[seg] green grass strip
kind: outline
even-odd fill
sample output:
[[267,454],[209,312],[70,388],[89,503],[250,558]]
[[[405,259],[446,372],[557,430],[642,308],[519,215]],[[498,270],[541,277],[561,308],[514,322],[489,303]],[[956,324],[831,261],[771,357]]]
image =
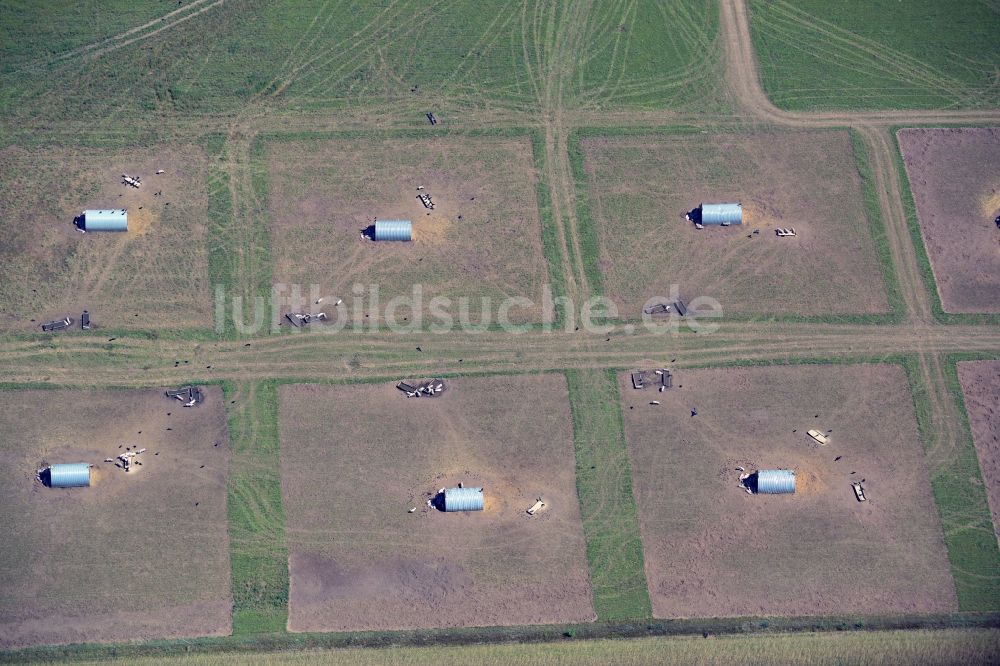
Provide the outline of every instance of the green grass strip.
[[228,487],[228,504],[233,594],[233,635],[281,632],[286,631],[289,580],[287,547],[285,537],[280,475],[277,388],[273,381],[236,385],[227,382],[223,385],[228,412],[228,422],[233,451]]
[[850,133],[853,151],[862,185],[866,213],[869,220],[869,226],[883,276],[890,313],[884,323],[898,323],[905,315],[905,305],[897,274],[892,259],[885,223],[882,217],[868,152],[863,139],[857,130],[851,128]]
[[[930,470],[932,489],[940,515],[947,551],[961,611],[1000,611],[1000,553],[970,427],[955,362],[946,358],[947,391],[961,412],[962,432],[958,447],[944,463]],[[903,361],[914,402],[919,431],[926,450],[932,449],[937,436],[926,386],[920,380],[919,362],[914,356],[905,356]]]
[[626,445],[615,373],[608,370],[571,370],[566,372],[573,418],[576,459],[576,478],[596,612],[599,620],[606,621],[651,617],[652,613],[645,575],[643,551],[636,505],[632,489],[631,467]]

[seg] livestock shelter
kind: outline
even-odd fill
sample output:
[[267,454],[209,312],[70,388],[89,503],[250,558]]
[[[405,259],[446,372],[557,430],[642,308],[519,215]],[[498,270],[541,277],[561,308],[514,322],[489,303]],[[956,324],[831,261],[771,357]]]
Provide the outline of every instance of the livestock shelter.
[[484,507],[484,500],[483,489],[480,487],[445,488],[444,495],[444,506],[446,512],[467,511],[481,511]]
[[786,494],[795,492],[796,485],[795,472],[792,470],[759,470],[756,474],[756,493],[761,494]]
[[720,225],[724,226],[735,225],[741,225],[743,221],[742,203],[702,203],[700,222],[703,225]]
[[84,210],[80,224],[80,228],[85,231],[128,232],[128,217],[126,209],[113,209],[111,210]]
[[412,222],[409,220],[379,220],[375,221],[374,238],[377,241],[412,241]]
[[44,472],[47,472],[49,486],[55,488],[80,487],[89,487],[91,483],[91,469],[89,464],[85,463],[66,463],[62,464],[54,464],[48,467],[43,473],[43,481],[44,479]]

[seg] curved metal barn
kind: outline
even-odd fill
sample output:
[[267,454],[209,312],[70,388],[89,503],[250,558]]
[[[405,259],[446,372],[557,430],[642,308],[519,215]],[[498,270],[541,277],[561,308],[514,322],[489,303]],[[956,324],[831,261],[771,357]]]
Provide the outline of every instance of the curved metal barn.
[[412,241],[412,222],[408,220],[377,220],[375,224],[374,236],[376,241]]
[[128,230],[128,217],[126,209],[114,209],[112,210],[88,210],[84,211],[83,216],[82,229],[86,231],[95,231],[124,232]]
[[484,507],[484,497],[482,487],[470,488],[455,488],[447,488],[444,492],[444,504],[446,512],[465,511],[481,511]]
[[701,208],[701,224],[706,225],[738,225],[742,224],[742,205],[739,203],[728,203],[710,204],[702,203]]
[[795,474],[793,470],[759,470],[757,473],[757,493],[762,494],[779,494],[794,493],[796,485]]
[[71,487],[86,487],[90,486],[91,480],[91,472],[90,465],[86,463],[73,463],[69,464],[53,464],[48,468],[49,476],[49,485],[52,487],[62,488]]

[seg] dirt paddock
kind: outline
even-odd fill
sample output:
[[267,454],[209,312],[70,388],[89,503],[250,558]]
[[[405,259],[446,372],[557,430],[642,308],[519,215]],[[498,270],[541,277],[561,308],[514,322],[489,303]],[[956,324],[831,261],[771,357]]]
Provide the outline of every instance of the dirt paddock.
[[[339,386],[285,385],[280,392],[282,485],[285,504],[291,580],[289,627],[292,631],[335,631],[580,622],[595,619],[575,483],[575,462],[566,382],[561,375],[453,379],[444,397],[408,399],[391,384]],[[461,483],[485,488],[485,508],[483,512],[445,513],[426,506],[426,500],[439,489]],[[550,506],[533,518],[524,512],[541,494]]]
[[[675,388],[663,393],[633,390],[627,373],[619,376],[645,552],[646,574],[656,617],[914,612],[957,611],[956,595],[904,373],[895,365],[860,365],[681,370],[675,373]],[[796,470],[797,492],[792,495],[748,495],[738,484],[739,468],[760,469],[790,468]],[[806,430],[834,430],[826,447],[814,443]],[[855,499],[850,483],[863,480],[868,499],[864,504]],[[648,404],[653,393],[662,405]]]
[[[226,497],[229,449],[221,391],[209,387],[205,404],[190,410],[166,399],[160,391],[7,391],[0,404],[0,527],[4,535],[0,552],[0,646],[7,648],[40,644],[123,641],[228,634],[232,623]],[[43,462],[86,462],[95,464],[90,488],[46,488],[35,480],[35,472]],[[127,474],[102,460],[117,455],[130,445],[148,448],[138,459],[144,463]]]
[[[206,158],[198,146],[138,148],[122,154],[94,149],[51,148],[28,151],[14,146],[0,151],[0,232],[5,237],[0,247],[0,331],[39,331],[41,322],[69,315],[78,321],[81,311],[90,310],[94,327],[115,328],[187,328],[211,326],[212,291],[208,284]],[[72,222],[85,209],[128,208],[129,231],[124,233],[80,233]],[[121,174],[141,175],[142,185],[138,190],[121,183]]]
[[956,313],[1000,312],[1000,230],[994,221],[1000,214],[1000,174],[996,168],[1000,161],[1000,128],[952,128],[948,129],[903,129],[897,135],[917,209],[917,215],[924,241],[932,266],[944,311]]
[[[541,320],[541,289],[548,276],[542,248],[532,149],[530,139],[467,138],[301,141],[269,143],[267,153],[274,280],[300,287],[306,299],[314,283],[322,297],[343,298],[346,306],[339,312],[351,312],[357,295],[352,290],[355,284],[365,287],[359,301],[368,303],[368,285],[377,285],[382,306],[395,297],[412,295],[414,285],[419,285],[423,301],[418,313],[427,315],[432,297],[453,299],[438,309],[456,318],[461,315],[457,298],[470,297],[469,322],[482,323],[480,298],[490,298],[493,311],[505,297],[527,297],[534,305],[510,309],[510,317],[514,324]],[[413,242],[378,242],[362,240],[362,232],[377,219],[411,219],[414,231]],[[428,211],[417,198],[419,185],[432,197],[436,208]],[[397,321],[414,318],[413,309],[400,307]]]
[[[600,243],[600,263],[606,295],[616,303],[623,318],[637,319],[647,298],[670,297],[673,284],[687,300],[703,295],[717,299],[725,312],[781,313],[805,315],[884,312],[888,308],[882,273],[864,205],[860,179],[849,133],[843,131],[785,131],[780,133],[704,134],[626,138],[585,138],[582,143],[591,208]],[[702,202],[743,202],[744,225],[698,229],[683,216]],[[794,227],[798,236],[783,239],[775,236],[775,227]]]
[[959,362],[958,372],[982,475],[986,488],[995,530],[1000,539],[1000,361]]

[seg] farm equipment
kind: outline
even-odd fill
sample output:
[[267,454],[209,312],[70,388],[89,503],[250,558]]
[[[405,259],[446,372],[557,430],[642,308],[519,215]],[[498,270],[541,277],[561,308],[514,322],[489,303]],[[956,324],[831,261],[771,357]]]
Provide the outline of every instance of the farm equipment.
[[825,435],[819,431],[814,429],[810,429],[807,434],[814,440],[821,445],[825,445],[829,443],[829,438]]
[[122,174],[122,183],[138,189],[141,185],[141,178],[137,177],[130,176],[126,174]]
[[631,375],[632,382],[634,389],[643,389],[644,387],[643,373],[640,371],[635,371]]
[[120,468],[127,473],[131,471],[133,465],[137,465],[142,466],[141,462],[135,459],[139,455],[145,452],[146,448],[131,451],[131,447],[126,447],[126,452],[119,455],[114,458],[106,458],[104,462],[114,462],[116,467]]
[[433,112],[427,112],[426,116],[429,122],[432,126],[436,125],[438,122]]
[[792,237],[796,236],[796,231],[792,228],[776,228],[775,232],[777,237]]
[[540,497],[536,499],[534,504],[526,510],[527,514],[532,516],[545,509],[547,505],[545,501]]
[[88,311],[84,310],[81,316],[81,330],[90,330],[91,326],[90,315]]
[[192,407],[204,401],[204,393],[198,386],[187,386],[179,389],[166,391],[165,394],[168,398],[172,398],[176,399],[182,403],[184,407]]
[[428,209],[433,210],[435,207],[430,194],[421,193],[416,196],[421,202],[427,210]]
[[858,501],[861,502],[867,501],[862,484],[859,482],[852,482],[851,485],[855,495]]
[[299,328],[303,327],[309,324],[313,321],[325,321],[328,319],[326,313],[321,312],[315,315],[307,313],[287,313],[285,317],[294,327]]
[[443,379],[434,379],[418,384],[415,386],[405,382],[400,382],[396,388],[405,393],[408,398],[425,396],[438,397],[444,392],[446,387]]
[[672,308],[672,304],[662,303],[658,303],[653,305],[645,307],[643,310],[643,313],[648,315],[663,314],[668,313]]
[[62,319],[50,321],[42,324],[42,330],[46,332],[58,331],[66,329],[72,325],[73,319],[68,316]]

